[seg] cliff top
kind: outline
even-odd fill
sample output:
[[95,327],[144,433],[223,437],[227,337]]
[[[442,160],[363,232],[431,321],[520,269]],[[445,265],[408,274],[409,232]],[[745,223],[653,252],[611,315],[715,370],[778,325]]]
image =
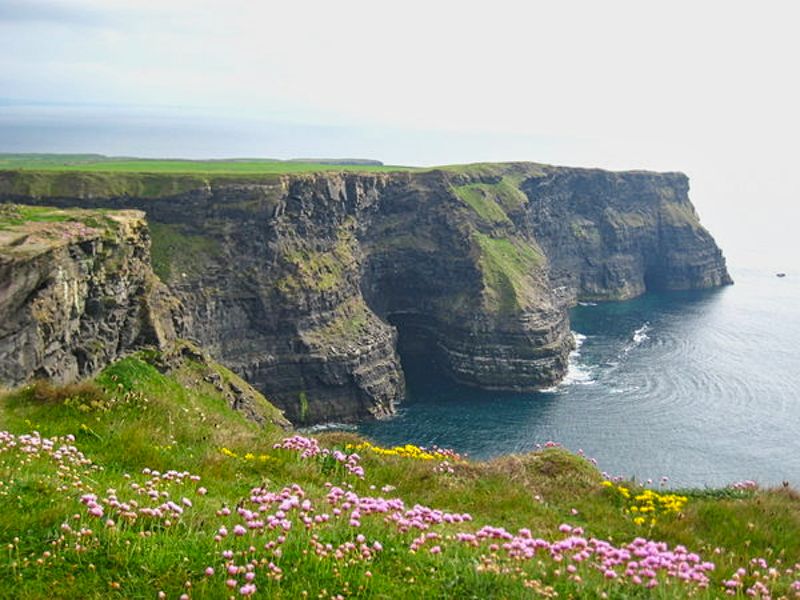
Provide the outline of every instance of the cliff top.
[[324,158],[307,158],[284,160],[264,158],[216,159],[193,160],[189,159],[152,159],[133,157],[112,157],[96,154],[0,154],[0,170],[16,170],[58,172],[130,173],[223,175],[233,176],[246,175],[290,174],[331,171],[384,172],[389,171],[410,170],[411,167],[385,165],[377,160],[347,158],[338,159]]
[[437,165],[427,166],[387,165],[377,160],[353,158],[303,158],[283,160],[279,159],[262,158],[200,159],[161,159],[130,157],[113,157],[97,154],[20,154],[0,153],[0,171],[28,171],[54,173],[107,173],[192,175],[229,177],[303,174],[327,172],[348,172],[365,173],[388,172],[422,172],[439,170],[481,176],[524,174],[543,174],[550,169],[572,169],[580,171],[604,171],[596,168],[561,167],[529,161],[508,161]]
[[288,160],[254,159],[198,160],[166,159],[147,159],[96,155],[50,154],[0,154],[0,196],[15,198],[69,197],[74,198],[120,197],[159,198],[177,195],[218,185],[238,185],[278,183],[286,177],[306,177],[324,174],[380,175],[385,174],[445,174],[455,182],[468,183],[475,180],[502,179],[516,186],[526,179],[562,173],[584,176],[626,177],[631,176],[679,178],[687,185],[688,180],[684,174],[643,171],[611,171],[594,168],[565,167],[532,162],[509,162],[457,164],[422,167],[390,165],[364,159],[302,159]]
[[129,225],[142,222],[145,214],[136,210],[69,209],[3,204],[0,207],[0,255],[36,254],[47,249],[82,240],[107,235],[115,231],[122,225]]

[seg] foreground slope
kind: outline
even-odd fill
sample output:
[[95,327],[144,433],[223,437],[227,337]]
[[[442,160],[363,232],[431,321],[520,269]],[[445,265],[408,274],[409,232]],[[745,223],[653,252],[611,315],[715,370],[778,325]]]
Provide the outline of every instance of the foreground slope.
[[250,390],[254,421],[233,408],[229,382],[244,390],[245,383],[183,343],[165,353],[145,350],[110,365],[93,382],[61,388],[39,383],[0,397],[0,597],[155,598],[162,592],[168,598],[299,597],[445,598],[606,597],[717,598],[727,593],[792,598],[800,595],[800,497],[792,489],[760,490],[745,483],[731,489],[675,492],[640,488],[632,483],[606,480],[589,461],[554,447],[486,462],[472,462],[446,450],[405,447],[386,450],[347,434],[332,434],[315,439],[288,433],[278,412]]

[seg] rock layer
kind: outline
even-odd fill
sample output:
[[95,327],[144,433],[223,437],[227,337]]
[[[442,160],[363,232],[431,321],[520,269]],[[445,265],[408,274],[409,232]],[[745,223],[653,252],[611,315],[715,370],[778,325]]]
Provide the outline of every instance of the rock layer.
[[[530,391],[552,385],[564,375],[572,345],[567,308],[579,298],[617,299],[633,297],[649,289],[707,288],[730,282],[720,250],[700,224],[688,197],[688,181],[682,174],[616,173],[518,163],[378,174],[331,173],[274,177],[248,181],[212,180],[192,190],[155,198],[92,192],[39,197],[25,191],[18,174],[0,174],[0,198],[67,206],[76,204],[146,210],[153,237],[153,266],[185,308],[179,333],[192,338],[284,409],[295,424],[387,416],[404,394],[404,380],[397,348],[426,353],[455,379],[479,387]],[[170,182],[159,182],[158,189],[170,190]]]

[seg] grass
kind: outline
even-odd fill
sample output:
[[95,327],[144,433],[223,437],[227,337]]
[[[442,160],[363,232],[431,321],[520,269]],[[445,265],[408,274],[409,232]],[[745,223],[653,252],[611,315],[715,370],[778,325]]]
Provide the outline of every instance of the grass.
[[529,177],[538,177],[544,175],[546,171],[547,165],[530,162],[501,162],[497,163],[477,163],[450,165],[441,166],[435,168],[457,175],[465,175],[471,178],[487,178],[496,179],[507,178],[512,182],[516,181],[518,182]]
[[570,228],[573,236],[579,240],[585,241],[594,244],[601,244],[602,238],[596,224],[594,222],[587,219],[580,219],[570,222]]
[[317,162],[310,160],[289,161],[265,159],[194,160],[174,159],[146,159],[122,157],[108,157],[100,155],[18,155],[0,154],[0,169],[50,172],[137,173],[171,174],[232,175],[290,174],[332,171],[389,172],[408,169],[408,167],[360,163],[343,159],[342,161],[324,160]]
[[484,220],[490,223],[511,223],[508,214],[517,210],[527,203],[527,196],[518,187],[522,179],[522,177],[515,175],[501,177],[496,183],[472,183],[454,186],[454,193],[472,208]]
[[127,196],[141,198],[155,198],[175,195],[207,187],[209,183],[208,177],[197,174],[138,172],[120,172],[97,170],[88,168],[69,171],[51,169],[41,170],[19,169],[7,171],[0,170],[0,193],[17,197],[50,198],[85,198]]
[[0,204],[0,230],[6,230],[20,228],[29,223],[50,223],[79,222],[90,227],[106,228],[115,226],[115,222],[106,215],[111,211],[96,210],[62,210],[54,208],[11,204]]
[[[635,526],[618,494],[603,485],[601,476],[588,461],[557,448],[476,463],[453,457],[447,470],[438,461],[381,455],[362,449],[363,480],[350,472],[329,453],[302,458],[299,452],[274,448],[287,434],[276,425],[256,426],[234,411],[206,380],[212,367],[190,356],[177,363],[152,350],[128,357],[110,366],[93,381],[65,388],[36,384],[7,394],[0,399],[1,428],[17,435],[36,430],[44,437],[74,435],[73,444],[87,459],[77,463],[45,453],[27,452],[0,442],[0,597],[154,598],[160,590],[168,597],[224,598],[237,593],[251,567],[260,596],[280,598],[324,597],[417,598],[519,598],[537,596],[570,598],[607,597],[715,598],[723,594],[723,584],[740,567],[746,569],[745,586],[764,580],[775,596],[792,597],[793,562],[800,558],[800,498],[792,490],[756,490],[694,493],[680,514],[666,514],[650,527]],[[588,564],[579,564],[574,576],[543,552],[533,560],[511,559],[499,544],[494,550],[489,540],[474,546],[455,540],[456,532],[476,532],[486,524],[510,530],[529,528],[535,538],[564,539],[558,529],[563,522],[585,529],[586,534],[624,544],[639,536],[685,546],[716,563],[707,591],[660,576],[659,587],[650,592],[620,577],[609,579]],[[243,520],[234,510],[249,507],[252,487],[276,492],[295,484],[312,507],[311,517],[332,513],[326,498],[331,483],[359,496],[401,498],[407,508],[419,504],[456,514],[471,513],[473,521],[401,531],[393,521],[361,512],[358,527],[334,516],[327,522],[304,527],[299,509],[287,509],[291,530],[232,532]],[[109,504],[111,495],[124,503],[136,498],[141,506],[166,501],[166,496],[152,502],[133,488],[158,491],[184,506],[181,516],[125,518]],[[362,441],[350,433],[330,433],[318,436],[320,446],[350,453],[348,446]],[[81,495],[95,492],[106,513],[100,518],[90,516]],[[200,481],[168,480],[145,469],[195,473]],[[233,591],[226,587],[224,570],[231,562],[243,567]],[[762,558],[779,571],[775,577],[750,562]],[[420,533],[437,535],[410,551]],[[318,554],[314,544],[332,545],[326,557]],[[229,530],[226,536],[214,541],[222,524]],[[218,512],[225,506],[235,512],[229,518]],[[220,556],[228,548],[234,555],[229,561]],[[214,576],[203,573],[211,565]]]
[[506,213],[500,205],[492,192],[493,185],[485,184],[468,184],[454,187],[453,190],[456,195],[476,212],[480,218],[489,223],[509,223],[511,222]]
[[490,303],[502,314],[514,313],[527,304],[536,294],[535,274],[542,266],[544,258],[532,244],[504,238],[496,238],[475,231],[473,235],[480,249],[480,263]]
[[153,270],[163,281],[167,282],[186,273],[196,274],[202,270],[211,258],[219,255],[221,251],[219,243],[212,238],[203,235],[188,233],[180,225],[163,223],[151,221],[149,225],[151,236],[151,258]]
[[300,176],[321,173],[348,173],[442,172],[446,178],[453,178],[455,193],[489,223],[508,223],[507,214],[523,205],[528,200],[518,188],[523,179],[544,175],[546,166],[533,163],[483,163],[422,167],[373,164],[377,161],[317,160],[230,159],[222,160],[147,159],[127,157],[110,157],[94,154],[0,154],[0,196],[15,198],[60,198],[83,199],[122,197],[145,199],[167,198],[199,190],[207,190],[216,185],[239,184],[280,184],[282,177],[288,175]]
[[21,197],[89,198],[127,196],[146,199],[167,197],[202,189],[221,183],[276,183],[282,175],[298,175],[325,172],[342,172],[375,173],[411,170],[405,167],[365,164],[337,164],[322,162],[259,160],[173,160],[112,158],[93,155],[0,155],[0,194]]
[[662,216],[667,223],[673,226],[682,227],[688,227],[695,230],[701,229],[699,218],[692,205],[688,203],[672,202],[661,202],[660,207]]
[[370,325],[370,311],[362,297],[357,296],[339,305],[330,320],[324,324],[309,331],[303,333],[303,339],[317,346],[332,347],[338,347],[357,344],[362,340]]
[[333,290],[342,284],[342,279],[347,271],[353,267],[354,262],[353,247],[356,242],[352,229],[355,221],[350,220],[337,231],[335,242],[331,248],[322,250],[315,250],[304,247],[302,241],[295,247],[288,248],[283,253],[283,259],[288,263],[291,272],[276,282],[276,287],[286,296],[295,297],[303,291],[310,290],[318,293]]
[[543,166],[533,163],[482,163],[433,167],[414,167],[372,164],[367,161],[304,160],[240,159],[212,160],[146,159],[127,157],[109,157],[93,154],[0,154],[0,194],[21,197],[91,198],[128,196],[146,199],[167,197],[226,183],[276,183],[282,175],[299,175],[329,172],[386,173],[405,171],[425,172],[435,170],[458,176],[499,178],[504,180],[495,186],[500,204],[509,210],[519,193],[514,186],[525,178],[543,174]]

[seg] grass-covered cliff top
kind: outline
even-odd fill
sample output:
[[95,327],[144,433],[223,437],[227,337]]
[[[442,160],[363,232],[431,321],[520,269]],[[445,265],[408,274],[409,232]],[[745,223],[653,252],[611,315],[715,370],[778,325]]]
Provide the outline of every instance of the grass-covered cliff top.
[[361,159],[311,159],[289,160],[255,159],[193,160],[167,159],[146,159],[127,157],[110,157],[93,154],[0,154],[0,195],[43,197],[87,197],[132,196],[150,198],[167,196],[204,188],[212,184],[262,182],[276,181],[280,176],[346,172],[355,173],[378,173],[444,171],[457,177],[478,178],[509,176],[513,179],[542,173],[543,166],[535,163],[482,163],[428,167],[384,165],[379,162]]
[[34,253],[50,247],[58,246],[93,237],[111,235],[122,225],[131,224],[144,224],[144,212],[133,210],[73,209],[64,210],[55,208],[9,204],[0,204],[0,255],[17,255]]
[[381,448],[348,434],[295,435],[270,422],[260,427],[233,410],[217,388],[226,375],[190,354],[177,363],[153,351],[135,354],[106,368],[94,381],[62,388],[37,384],[0,396],[0,597],[179,598],[273,597],[278,598],[498,598],[547,597],[574,598],[718,598],[730,590],[737,596],[797,597],[800,575],[800,496],[791,489],[762,490],[749,484],[718,490],[669,490],[604,478],[590,461],[555,447],[485,462],[473,462],[450,451],[415,447]]
[[285,160],[252,158],[208,160],[170,159],[148,159],[132,157],[112,157],[90,154],[0,154],[0,170],[16,170],[58,172],[137,173],[191,174],[212,175],[241,175],[288,174],[333,171],[379,172],[406,170],[410,167],[384,165],[378,161],[362,159],[303,159]]
[[320,159],[316,162],[309,160],[282,161],[266,159],[190,160],[119,158],[95,155],[23,154],[0,154],[0,194],[24,197],[79,197],[83,198],[125,196],[152,198],[168,196],[205,188],[215,183],[271,182],[284,175],[298,175],[325,172],[353,172],[362,173],[393,172],[410,168],[381,165],[378,161],[348,160],[337,161]]
[[385,165],[379,161],[364,159],[295,159],[283,160],[263,158],[219,159],[160,159],[129,157],[113,157],[97,154],[18,154],[0,153],[0,170],[59,172],[127,173],[223,175],[235,176],[240,175],[295,174],[333,171],[374,172],[422,171],[435,169],[486,177],[517,173],[526,175],[534,167],[544,166],[528,162],[504,163],[479,163],[447,165],[432,167],[415,167],[396,165]]
[[[377,161],[362,159],[306,159],[284,160],[251,158],[210,160],[146,159],[131,157],[109,157],[97,154],[0,154],[0,196],[7,195],[22,197],[79,197],[83,198],[123,196],[154,198],[184,193],[217,184],[277,182],[282,176],[346,172],[364,174],[411,172],[419,173],[436,172],[447,173],[457,188],[465,186],[458,195],[473,206],[481,201],[478,197],[491,193],[506,211],[519,203],[518,184],[527,178],[542,176],[550,172],[561,170],[585,173],[610,173],[599,169],[560,167],[532,162],[508,162],[457,164],[422,167],[385,165]],[[633,174],[658,177],[677,177],[685,181],[685,175],[678,173],[659,173],[644,171],[618,172],[622,176]]]

